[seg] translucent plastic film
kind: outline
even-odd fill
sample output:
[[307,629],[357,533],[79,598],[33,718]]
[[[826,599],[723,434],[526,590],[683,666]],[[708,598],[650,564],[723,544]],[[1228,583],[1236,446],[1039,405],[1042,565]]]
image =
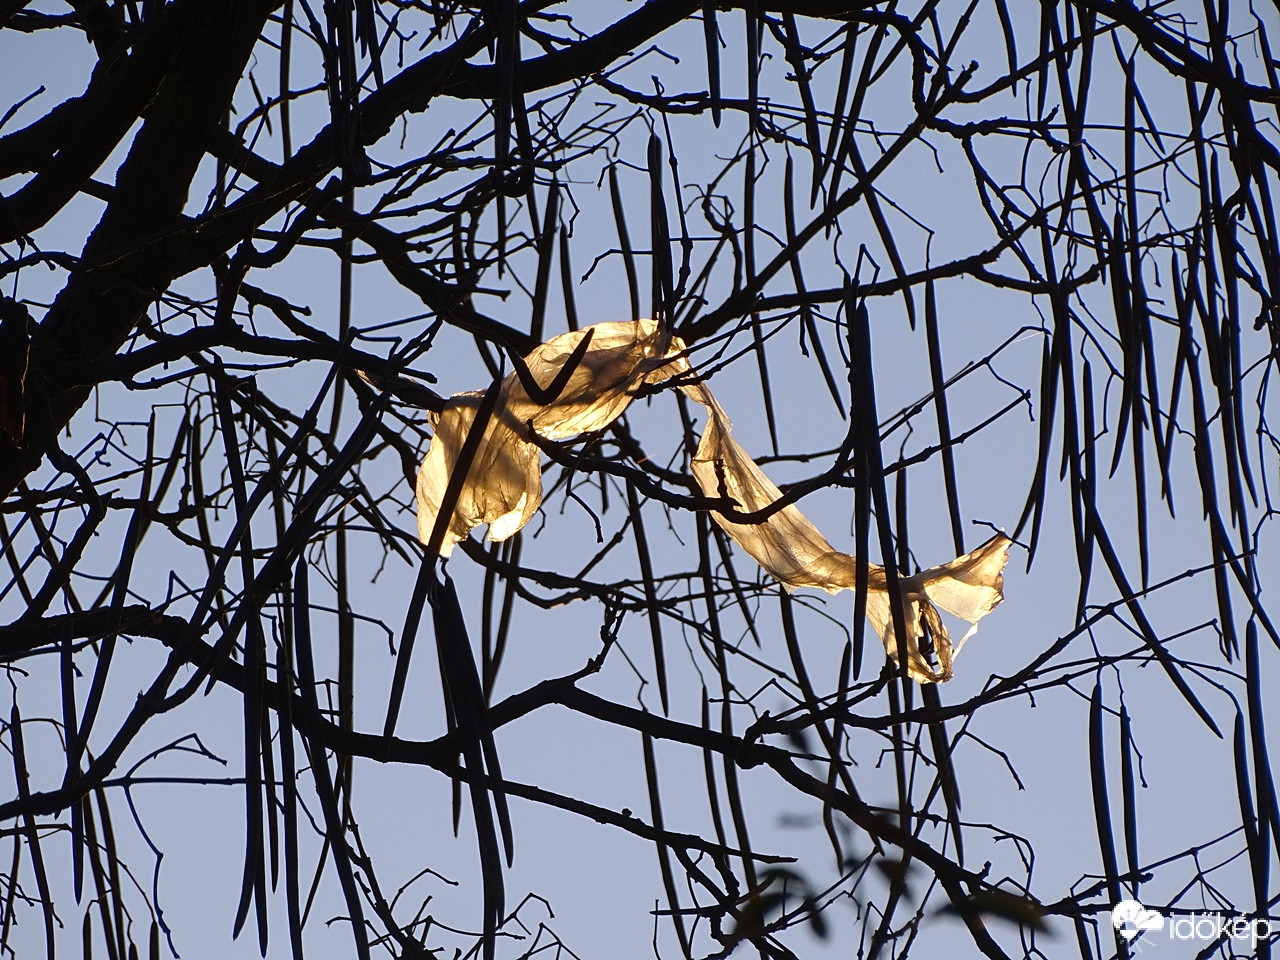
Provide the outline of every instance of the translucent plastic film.
[[[683,357],[685,346],[677,337],[664,344],[655,322],[646,319],[633,322],[610,322],[554,337],[531,352],[524,362],[539,387],[549,387],[588,334],[591,339],[560,393],[547,403],[536,402],[514,372],[504,382],[466,476],[460,482],[457,502],[439,550],[445,558],[473,528],[487,524],[489,540],[506,540],[534,516],[542,500],[540,451],[532,436],[559,441],[605,428],[623,413],[639,387],[681,375],[684,393],[707,410],[707,420],[691,467],[696,482],[706,497],[735,501],[738,513],[755,513],[779,500],[780,491],[732,436],[729,418]],[[903,607],[908,674],[921,683],[949,680],[955,654],[1002,598],[1002,575],[1011,541],[1000,533],[976,549],[945,564],[897,579]],[[857,562],[853,556],[836,551],[798,507],[790,503],[757,523],[737,523],[712,510],[712,517],[762,568],[789,589],[808,587],[834,592],[855,589]],[[475,421],[481,393],[454,394],[441,413],[432,415],[435,436],[417,477],[419,537],[429,543],[457,461]],[[900,658],[886,571],[869,563],[867,618],[893,658]],[[937,608],[971,623],[968,633],[954,646]],[[921,650],[931,645],[936,665]]]

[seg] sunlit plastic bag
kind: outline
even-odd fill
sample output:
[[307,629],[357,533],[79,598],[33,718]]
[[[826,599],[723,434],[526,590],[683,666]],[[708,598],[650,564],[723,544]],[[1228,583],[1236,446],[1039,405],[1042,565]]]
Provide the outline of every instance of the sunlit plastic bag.
[[[534,381],[544,387],[553,381],[589,334],[591,338],[563,388],[548,404],[535,401],[514,372],[504,380],[467,474],[458,487],[458,498],[439,549],[444,558],[475,527],[487,524],[489,540],[505,540],[523,527],[537,511],[542,499],[540,449],[531,436],[560,441],[603,429],[623,413],[639,387],[679,376],[683,393],[707,409],[707,421],[691,465],[694,478],[707,498],[731,498],[740,513],[755,513],[772,505],[782,494],[732,436],[730,420],[684,358],[685,346],[677,337],[664,342],[655,321],[644,319],[633,322],[607,322],[555,337],[533,350],[524,362]],[[1011,541],[1000,533],[980,547],[948,563],[897,579],[902,600],[909,676],[923,683],[949,680],[955,654],[1002,598],[1002,575]],[[833,593],[855,589],[857,560],[834,549],[801,510],[791,503],[757,523],[737,523],[712,510],[712,518],[771,575],[789,589],[812,587]],[[455,393],[441,413],[430,416],[436,432],[417,479],[419,537],[429,544],[445,495],[483,396],[480,392]],[[867,617],[891,656],[898,658],[889,587],[883,567],[868,563]],[[972,624],[967,634],[954,646],[938,612],[939,608]],[[936,667],[920,649],[926,638],[931,643]]]

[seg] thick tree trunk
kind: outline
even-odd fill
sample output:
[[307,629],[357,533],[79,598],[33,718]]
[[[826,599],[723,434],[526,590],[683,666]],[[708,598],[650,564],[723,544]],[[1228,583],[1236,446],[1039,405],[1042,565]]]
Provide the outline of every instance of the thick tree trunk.
[[[193,180],[212,136],[224,122],[248,59],[277,0],[212,4],[200,0],[179,0],[165,11],[164,35],[173,34],[172,54],[153,96],[142,111],[145,119],[120,169],[100,222],[87,240],[78,266],[36,330],[31,346],[31,367],[26,380],[27,430],[19,443],[0,435],[0,496],[7,496],[53,447],[58,433],[89,397],[91,386],[77,382],[76,366],[111,355],[127,340],[150,305],[163,294],[178,274],[170,259],[156,255],[155,239],[178,228]],[[110,106],[88,100],[83,109],[88,117]],[[151,56],[151,50],[136,50],[132,56]],[[73,196],[83,181],[69,186]]]

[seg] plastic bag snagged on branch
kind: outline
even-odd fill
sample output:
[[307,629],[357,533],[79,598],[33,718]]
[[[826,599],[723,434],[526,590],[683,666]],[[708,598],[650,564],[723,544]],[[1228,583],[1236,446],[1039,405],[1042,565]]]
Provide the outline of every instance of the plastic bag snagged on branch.
[[[456,504],[441,543],[440,555],[445,558],[473,528],[487,523],[489,540],[508,539],[531,519],[543,499],[539,449],[530,432],[545,440],[562,440],[605,428],[622,414],[639,387],[694,372],[683,356],[685,346],[677,337],[664,344],[655,321],[644,319],[633,322],[607,322],[552,338],[530,353],[524,363],[538,386],[552,383],[587,335],[592,338],[560,392],[545,405],[532,398],[516,373],[506,377],[467,474],[460,482]],[[980,547],[948,563],[898,579],[906,628],[907,673],[918,682],[940,682],[951,678],[953,656],[1002,598],[1002,573],[1012,541],[1000,533]],[[835,550],[795,504],[789,504],[757,523],[737,523],[712,510],[712,518],[771,575],[789,589],[812,586],[833,593],[855,589],[857,559]],[[732,436],[730,420],[704,384],[690,381],[680,388],[689,398],[705,407],[709,416],[692,463],[693,476],[705,497],[733,499],[740,514],[764,510],[782,495]],[[417,477],[419,537],[429,544],[455,466],[475,420],[481,392],[455,393],[441,412],[430,417],[436,433]],[[891,657],[899,658],[885,569],[870,563],[866,615]],[[970,630],[954,646],[936,608],[970,622]],[[931,665],[921,651],[921,641],[929,637],[938,666]]]

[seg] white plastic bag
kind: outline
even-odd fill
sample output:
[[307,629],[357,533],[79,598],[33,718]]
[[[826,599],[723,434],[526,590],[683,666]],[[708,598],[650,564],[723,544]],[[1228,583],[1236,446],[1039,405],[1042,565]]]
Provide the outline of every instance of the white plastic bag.
[[[439,551],[444,558],[475,527],[487,524],[489,540],[505,540],[523,527],[536,512],[542,500],[540,451],[530,436],[560,441],[605,428],[623,413],[639,387],[681,375],[683,393],[707,409],[707,421],[691,466],[694,478],[707,498],[731,497],[740,513],[754,513],[774,503],[782,494],[732,436],[730,420],[684,358],[685,345],[676,337],[664,345],[655,321],[644,319],[633,322],[609,322],[554,337],[531,352],[524,362],[539,387],[548,387],[589,333],[591,340],[561,392],[545,406],[532,399],[515,373],[507,376],[465,479]],[[1011,541],[1000,533],[976,549],[948,563],[897,579],[902,597],[909,676],[923,683],[950,679],[954,655],[1002,598],[1002,575]],[[758,523],[739,524],[712,510],[712,518],[771,575],[789,589],[812,587],[833,593],[855,589],[857,559],[835,550],[799,508],[790,503]],[[481,392],[455,393],[441,413],[431,417],[436,433],[417,477],[419,537],[429,544],[458,457],[475,420]],[[900,657],[885,569],[869,563],[867,617],[892,658]],[[954,647],[937,608],[971,623],[969,631]],[[938,666],[931,665],[920,648],[927,634]]]

